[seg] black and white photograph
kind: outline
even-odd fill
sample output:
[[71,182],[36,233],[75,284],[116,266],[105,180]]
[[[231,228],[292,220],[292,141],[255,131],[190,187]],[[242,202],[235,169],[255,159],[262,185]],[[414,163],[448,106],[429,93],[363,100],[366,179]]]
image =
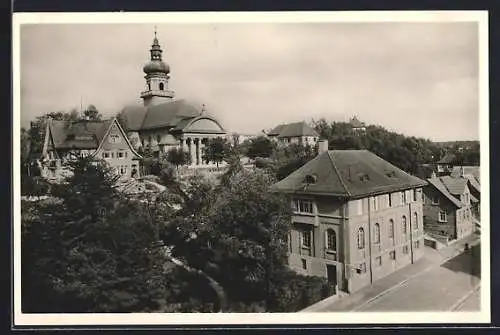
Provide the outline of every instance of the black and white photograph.
[[488,107],[488,17],[485,11],[440,12],[110,13],[17,13],[13,15],[14,107],[14,192],[14,320],[20,325],[353,323],[481,323],[490,321]]

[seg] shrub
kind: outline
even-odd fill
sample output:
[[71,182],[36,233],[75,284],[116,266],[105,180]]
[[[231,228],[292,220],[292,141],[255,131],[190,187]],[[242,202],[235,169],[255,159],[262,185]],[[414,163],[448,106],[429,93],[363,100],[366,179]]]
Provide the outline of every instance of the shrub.
[[333,294],[335,289],[325,278],[313,276],[306,276],[298,274],[289,269],[285,269],[274,274],[272,279],[270,303],[268,308],[268,312],[297,312]]

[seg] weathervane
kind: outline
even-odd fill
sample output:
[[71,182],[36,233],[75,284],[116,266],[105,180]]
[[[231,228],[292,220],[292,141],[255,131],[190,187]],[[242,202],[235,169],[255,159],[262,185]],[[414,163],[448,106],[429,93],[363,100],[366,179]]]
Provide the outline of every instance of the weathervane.
[[154,29],[154,33],[156,39],[157,36],[157,27],[155,24]]

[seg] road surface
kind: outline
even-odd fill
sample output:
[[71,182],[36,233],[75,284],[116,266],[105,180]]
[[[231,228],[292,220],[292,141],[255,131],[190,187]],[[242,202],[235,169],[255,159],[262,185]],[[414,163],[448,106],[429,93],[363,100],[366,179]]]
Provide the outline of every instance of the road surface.
[[[480,274],[479,245],[471,251],[459,255],[440,265],[435,266],[402,284],[368,302],[357,307],[355,311],[391,311],[395,312],[416,311],[448,311],[458,306],[458,308],[473,308],[479,305],[477,301],[478,300],[479,292],[472,294],[480,283]],[[471,295],[468,299],[464,298]]]

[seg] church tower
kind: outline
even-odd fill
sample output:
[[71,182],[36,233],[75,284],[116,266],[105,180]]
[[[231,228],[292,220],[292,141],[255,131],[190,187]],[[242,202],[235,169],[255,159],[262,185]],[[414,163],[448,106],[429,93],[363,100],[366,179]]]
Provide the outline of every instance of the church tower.
[[156,28],[155,29],[153,43],[150,50],[150,61],[144,65],[143,70],[145,74],[146,84],[146,90],[140,94],[145,106],[153,105],[166,102],[171,102],[174,98],[174,92],[168,89],[168,83],[170,76],[170,69],[169,65],[162,61],[162,50],[158,42]]

